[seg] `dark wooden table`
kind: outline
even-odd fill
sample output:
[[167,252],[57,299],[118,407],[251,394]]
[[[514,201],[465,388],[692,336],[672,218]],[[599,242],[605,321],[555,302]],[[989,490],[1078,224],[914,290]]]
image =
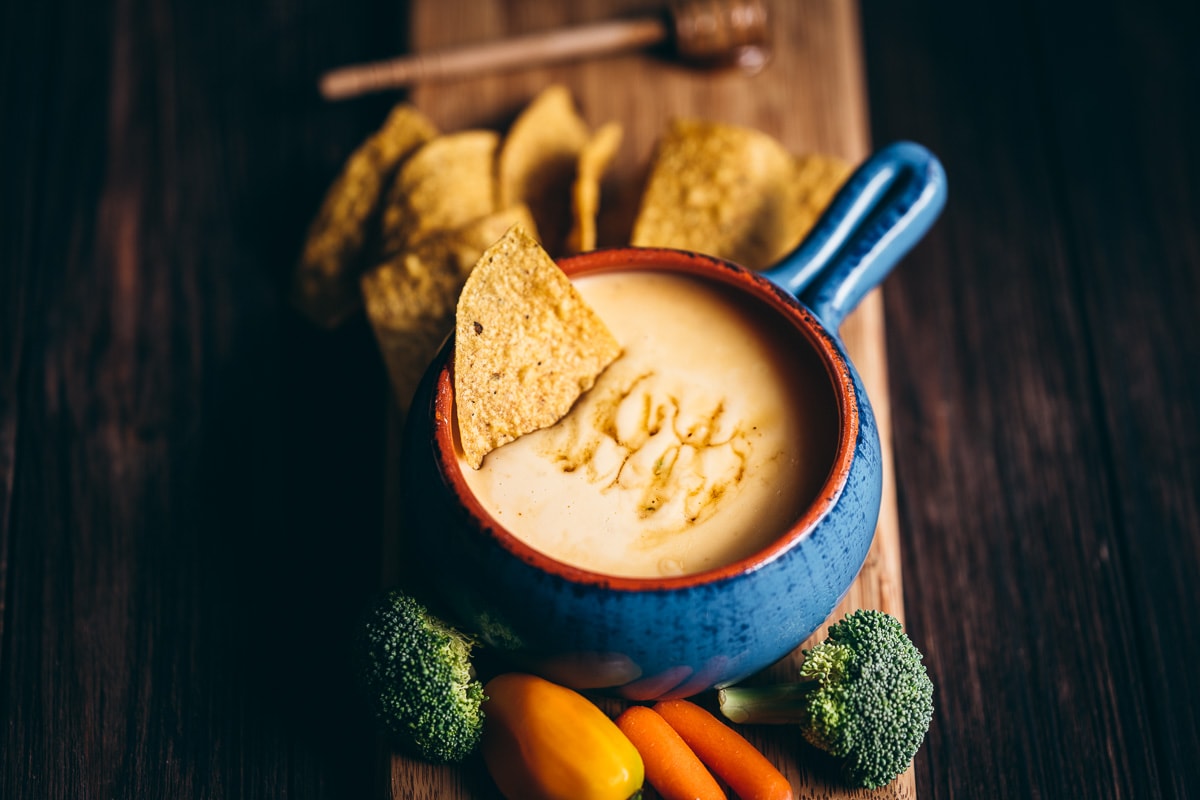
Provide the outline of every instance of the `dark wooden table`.
[[[343,158],[381,118],[391,97],[327,106],[312,91],[321,69],[404,49],[407,19],[404,3],[67,2],[6,4],[0,15],[0,149],[5,155],[0,227],[0,798],[382,797],[379,747],[348,686],[345,640],[353,617],[378,582],[386,385],[369,332],[360,319],[331,335],[307,327],[281,299],[306,223]],[[884,287],[907,620],[939,687],[933,728],[915,763],[919,797],[1184,797],[1200,795],[1200,639],[1191,623],[1200,605],[1200,63],[1190,4],[863,2],[862,17],[874,140],[918,139],[943,157],[952,195],[942,221]]]

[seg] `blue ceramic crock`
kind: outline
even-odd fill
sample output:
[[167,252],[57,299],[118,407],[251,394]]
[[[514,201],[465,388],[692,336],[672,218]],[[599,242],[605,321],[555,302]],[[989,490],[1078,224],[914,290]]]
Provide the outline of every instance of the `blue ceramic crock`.
[[920,145],[901,142],[877,152],[853,174],[806,240],[776,267],[757,274],[725,261],[682,251],[635,248],[595,251],[559,262],[569,276],[612,270],[647,269],[683,272],[727,285],[789,322],[799,347],[811,347],[823,363],[836,402],[839,428],[836,453],[821,491],[801,517],[768,548],[744,560],[699,574],[653,579],[612,577],[571,567],[533,550],[499,526],[468,492],[455,453],[450,341],[432,365],[411,407],[404,439],[401,476],[408,542],[410,586],[437,610],[522,667],[579,689],[602,688],[639,700],[686,696],[741,680],[791,652],[827,618],[857,576],[873,538],[881,500],[882,466],[878,432],[867,396],[836,332],[844,318],[931,226],[945,203],[946,181],[939,161]]

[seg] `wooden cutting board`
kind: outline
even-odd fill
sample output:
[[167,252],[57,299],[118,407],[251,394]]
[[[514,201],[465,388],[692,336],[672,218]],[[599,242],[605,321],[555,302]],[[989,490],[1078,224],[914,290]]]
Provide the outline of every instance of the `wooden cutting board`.
[[[838,155],[857,164],[869,151],[866,97],[857,3],[850,0],[776,0],[771,4],[774,51],[771,63],[756,76],[693,71],[648,54],[633,54],[582,63],[536,68],[421,87],[412,92],[411,101],[446,131],[483,126],[502,130],[522,106],[548,84],[558,82],[570,88],[585,118],[594,126],[616,119],[625,127],[624,141],[603,191],[607,210],[601,220],[601,245],[624,245],[653,146],[672,117],[689,116],[752,126],[776,136],[795,154],[814,151]],[[833,619],[855,608],[878,608],[903,618],[898,526],[895,505],[882,304],[877,290],[846,320],[841,333],[870,395],[879,423],[885,466],[883,505],[876,539],[862,572]],[[410,27],[413,53],[606,19],[658,8],[654,4],[632,0],[414,0]],[[838,786],[830,764],[788,728],[756,727],[742,729],[790,779],[799,798],[916,797],[911,771],[877,792],[849,791]],[[478,758],[454,767],[430,766],[399,755],[387,755],[390,796],[398,800],[451,800],[499,797]],[[800,659],[798,651],[770,669],[772,678],[793,678]],[[402,526],[403,511],[393,501],[386,513],[391,543]],[[385,552],[385,571],[393,572],[404,556],[402,543]]]

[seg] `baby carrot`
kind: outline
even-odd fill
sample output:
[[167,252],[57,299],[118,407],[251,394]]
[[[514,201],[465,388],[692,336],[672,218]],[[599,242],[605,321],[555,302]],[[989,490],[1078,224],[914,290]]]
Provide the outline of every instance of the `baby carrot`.
[[668,700],[659,702],[653,707],[685,741],[705,765],[725,781],[741,800],[793,800],[792,789],[786,778],[755,747],[739,734],[702,708],[686,700]]
[[714,778],[680,736],[663,717],[646,706],[630,706],[616,718],[616,724],[640,753],[644,764],[646,779],[664,800],[725,800],[726,796]]

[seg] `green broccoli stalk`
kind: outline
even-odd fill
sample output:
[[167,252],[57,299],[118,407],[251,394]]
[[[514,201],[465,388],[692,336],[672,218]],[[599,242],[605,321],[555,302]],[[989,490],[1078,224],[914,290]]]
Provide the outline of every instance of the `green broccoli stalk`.
[[484,695],[482,685],[475,677],[470,658],[473,641],[434,617],[416,600],[399,591],[389,591],[368,611],[362,627],[359,646],[362,676],[374,714],[399,743],[434,763],[460,761],[477,746],[482,733]]
[[830,628],[827,640],[804,652],[799,683],[766,687],[728,687],[718,693],[720,709],[729,720],[740,723],[799,724],[805,740],[841,760],[848,781],[871,789],[886,785],[907,768],[928,730],[933,714],[933,685],[921,661],[922,657],[896,618],[879,611],[858,610]]

